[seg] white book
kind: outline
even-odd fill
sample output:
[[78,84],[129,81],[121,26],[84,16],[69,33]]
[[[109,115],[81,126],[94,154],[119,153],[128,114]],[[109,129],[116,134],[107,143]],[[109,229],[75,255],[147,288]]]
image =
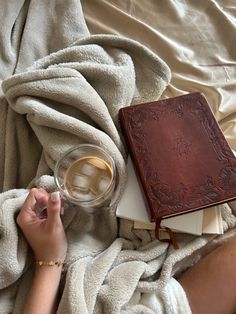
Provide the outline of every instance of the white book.
[[[118,205],[116,213],[117,217],[128,219],[134,221],[134,228],[141,229],[155,229],[155,223],[151,223],[145,203],[139,185],[134,169],[132,161],[129,156],[127,165],[128,175],[128,180],[126,188],[120,201]],[[161,225],[163,227],[168,227],[177,232],[183,232],[192,234],[196,235],[200,235],[203,233],[211,233],[222,234],[223,232],[221,213],[219,206],[214,206],[206,209],[196,211],[172,217],[168,218],[162,220]]]

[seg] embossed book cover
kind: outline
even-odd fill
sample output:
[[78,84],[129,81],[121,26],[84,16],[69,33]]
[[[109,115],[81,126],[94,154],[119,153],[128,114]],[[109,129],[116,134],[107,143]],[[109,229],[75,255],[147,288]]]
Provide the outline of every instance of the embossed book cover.
[[146,202],[151,214],[151,220],[159,223],[161,219],[223,203],[236,198],[236,159],[225,138],[203,94],[199,93],[192,93],[186,95],[127,107],[120,109],[120,121],[127,144]]

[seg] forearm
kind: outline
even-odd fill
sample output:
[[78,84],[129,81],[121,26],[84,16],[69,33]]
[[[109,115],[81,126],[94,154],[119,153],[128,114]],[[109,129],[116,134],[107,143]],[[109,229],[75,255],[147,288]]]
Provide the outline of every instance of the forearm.
[[37,264],[34,277],[32,285],[28,296],[26,306],[25,304],[24,314],[42,314],[40,313],[49,314],[56,313],[57,305],[57,297],[59,284],[60,282],[62,266],[58,267],[59,266],[38,266]]

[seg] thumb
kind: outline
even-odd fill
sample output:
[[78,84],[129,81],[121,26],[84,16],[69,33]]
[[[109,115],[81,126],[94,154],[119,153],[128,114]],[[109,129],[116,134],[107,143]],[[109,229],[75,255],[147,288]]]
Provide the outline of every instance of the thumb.
[[55,192],[51,193],[49,199],[47,208],[47,212],[48,218],[47,220],[49,224],[52,224],[59,221],[60,220],[60,216],[61,202],[59,190]]

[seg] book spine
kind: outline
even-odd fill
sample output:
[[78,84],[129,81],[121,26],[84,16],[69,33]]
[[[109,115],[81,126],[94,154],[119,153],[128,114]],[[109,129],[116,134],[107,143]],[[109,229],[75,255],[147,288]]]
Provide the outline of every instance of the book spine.
[[128,110],[128,108],[124,108],[119,110],[119,117],[121,128],[123,132],[123,135],[127,145],[128,151],[132,160],[134,167],[135,172],[142,194],[146,207],[148,210],[150,217],[151,222],[157,221],[156,220],[150,206],[149,201],[147,197],[148,193],[146,189],[145,181],[142,175],[142,173],[141,169],[140,169],[137,161],[137,157],[135,153],[135,148],[133,144],[133,142],[128,129],[128,122],[125,117],[123,113],[124,110]]

